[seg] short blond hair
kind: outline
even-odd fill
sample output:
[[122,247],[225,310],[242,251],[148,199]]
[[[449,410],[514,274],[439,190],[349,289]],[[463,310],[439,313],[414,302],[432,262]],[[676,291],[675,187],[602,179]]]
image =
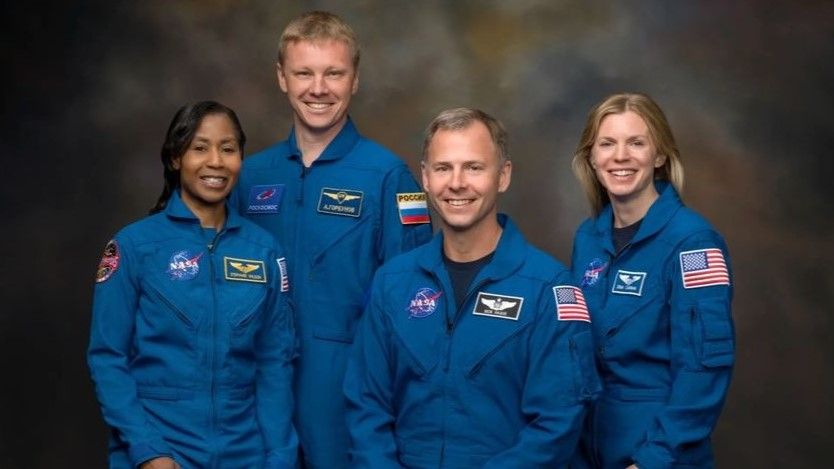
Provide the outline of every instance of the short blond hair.
[[344,42],[350,48],[354,68],[358,69],[360,58],[360,50],[356,36],[352,28],[337,15],[329,12],[316,10],[305,13],[291,21],[283,31],[279,42],[278,63],[283,65],[288,45],[303,41],[335,40]]
[[658,153],[666,157],[663,166],[655,169],[655,179],[669,181],[679,194],[683,192],[684,172],[680,154],[670,126],[662,110],[648,95],[639,93],[619,93],[607,97],[590,111],[583,131],[572,161],[572,168],[590,203],[594,216],[598,215],[609,201],[608,193],[599,181],[590,160],[592,149],[602,121],[606,116],[630,111],[640,116],[647,125],[649,135]]
[[483,111],[471,108],[455,108],[442,111],[431,121],[424,132],[424,140],[422,150],[422,160],[426,160],[428,149],[432,139],[439,130],[448,130],[453,131],[464,130],[474,123],[479,122],[483,123],[489,132],[492,141],[496,149],[499,161],[503,162],[509,160],[508,143],[508,137],[504,126],[500,121]]

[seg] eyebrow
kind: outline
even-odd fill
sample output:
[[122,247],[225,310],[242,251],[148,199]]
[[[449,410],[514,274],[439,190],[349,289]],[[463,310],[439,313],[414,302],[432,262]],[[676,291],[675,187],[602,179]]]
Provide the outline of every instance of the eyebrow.
[[[209,138],[201,136],[195,136],[193,140],[193,141],[197,141],[210,143],[211,141]],[[220,141],[221,144],[231,142],[236,142],[238,141],[236,137],[228,137],[221,140]]]

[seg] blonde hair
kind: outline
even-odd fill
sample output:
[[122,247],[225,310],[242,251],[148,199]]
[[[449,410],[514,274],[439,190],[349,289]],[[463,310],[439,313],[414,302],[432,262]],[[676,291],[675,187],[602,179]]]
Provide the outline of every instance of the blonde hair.
[[609,201],[608,193],[598,180],[590,159],[593,146],[603,119],[610,114],[621,114],[629,110],[640,116],[648,127],[649,135],[659,155],[666,156],[663,166],[654,170],[656,179],[669,181],[678,193],[682,193],[684,182],[684,171],[679,151],[669,124],[661,108],[647,95],[639,93],[622,93],[609,96],[591,109],[572,161],[572,168],[590,203],[594,216],[598,215]]
[[288,45],[303,41],[335,40],[345,42],[351,51],[354,68],[358,68],[360,59],[360,50],[356,36],[351,27],[338,16],[332,13],[324,11],[310,11],[292,20],[283,31],[279,42],[278,63],[283,65]]

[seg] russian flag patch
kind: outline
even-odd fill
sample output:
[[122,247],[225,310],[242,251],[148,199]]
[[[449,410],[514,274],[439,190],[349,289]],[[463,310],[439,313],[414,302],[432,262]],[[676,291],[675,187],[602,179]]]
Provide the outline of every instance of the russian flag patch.
[[396,197],[400,220],[403,225],[430,223],[430,218],[427,203],[427,197],[425,193],[420,192],[414,193],[397,193]]

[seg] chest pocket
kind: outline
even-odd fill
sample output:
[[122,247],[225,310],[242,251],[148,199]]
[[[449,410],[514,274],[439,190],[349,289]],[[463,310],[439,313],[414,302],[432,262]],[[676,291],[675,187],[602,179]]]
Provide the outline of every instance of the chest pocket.
[[[603,285],[607,290],[604,294],[606,303],[602,306],[599,301],[593,301],[590,305],[594,328],[607,333],[612,330],[618,330],[627,326],[631,319],[638,315],[647,308],[660,308],[664,305],[666,296],[659,275],[649,271],[640,295],[621,294],[612,292],[616,283],[616,279],[609,280],[607,286]],[[617,277],[617,270],[611,274]]]
[[526,344],[520,343],[529,324],[522,324],[482,341],[483,347],[476,347],[474,353],[463,360],[463,366],[467,378],[475,378],[485,368],[490,368],[507,376],[523,371],[518,365],[525,362],[524,358],[527,354]]

